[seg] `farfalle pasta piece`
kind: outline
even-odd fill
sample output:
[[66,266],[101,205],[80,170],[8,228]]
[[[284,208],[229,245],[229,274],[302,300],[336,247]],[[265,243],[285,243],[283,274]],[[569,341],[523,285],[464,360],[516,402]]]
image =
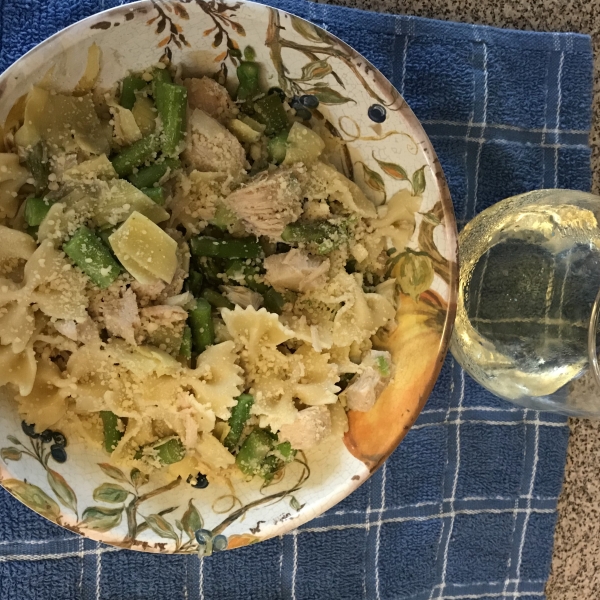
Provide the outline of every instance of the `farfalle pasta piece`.
[[336,394],[341,390],[336,384],[339,379],[337,365],[329,363],[330,355],[317,352],[307,345],[303,345],[294,353],[294,358],[301,360],[304,374],[293,389],[293,395],[306,405],[315,406],[336,403],[338,399]]
[[357,214],[363,217],[372,218],[378,216],[374,204],[369,200],[358,186],[333,167],[322,162],[318,162],[309,168],[303,195],[310,200],[323,200],[330,199],[338,202],[346,209],[349,214]]
[[87,316],[86,310],[88,303],[88,299],[85,293],[86,279],[82,273],[74,268],[66,259],[64,254],[55,249],[51,242],[45,241],[40,245],[27,262],[24,269],[24,284],[22,301],[36,304],[41,311],[48,316],[60,319],[84,320]]
[[168,353],[153,347],[147,346],[142,346],[132,347],[123,340],[113,339],[106,346],[106,352],[113,360],[141,380],[151,375],[155,374],[159,377],[165,375],[179,375],[182,371],[182,366]]
[[62,377],[60,371],[56,365],[48,360],[42,358],[38,363],[34,384],[30,392],[25,396],[20,395],[16,396],[19,406],[19,413],[26,422],[35,424],[36,430],[40,432],[53,426],[65,415],[67,407],[67,399],[75,389],[74,383]]
[[205,431],[210,432],[215,426],[215,415],[209,404],[199,401],[194,394],[184,389],[184,381],[178,378],[169,376],[157,377],[153,376],[138,384],[134,385],[132,399],[138,415],[143,415],[143,420],[155,423],[163,422],[170,430],[175,432],[186,447],[190,449],[194,448],[198,440],[198,433]]
[[195,449],[195,454],[198,460],[204,468],[204,471],[212,472],[221,470],[233,465],[235,463],[235,459],[232,454],[228,452],[224,446],[210,433],[203,433],[200,437]]
[[294,333],[280,322],[277,315],[269,312],[263,308],[257,310],[250,305],[245,310],[237,306],[233,310],[222,309],[222,317],[230,334],[235,341],[244,345],[249,356],[258,356],[262,344],[276,346],[292,338]]
[[18,155],[9,153],[0,153],[0,218],[14,218],[17,212],[20,202],[18,197],[18,193],[20,189],[26,182],[30,175],[28,170],[24,167],[20,165]]
[[[282,426],[293,422],[296,417],[298,411],[294,403],[294,389],[297,376],[290,373],[291,367],[287,366],[289,370],[279,368],[274,375],[264,374],[255,376],[250,388],[251,393],[256,397],[251,413],[259,417],[259,427],[270,427],[272,431],[278,431]],[[262,357],[266,359],[278,350],[271,350],[264,353]],[[292,361],[287,360],[288,365]]]
[[333,345],[332,322],[326,322],[314,324],[309,324],[305,315],[297,316],[284,313],[281,317],[281,321],[294,332],[294,337],[299,340],[310,344],[318,352],[331,349]]
[[25,396],[29,394],[33,387],[36,375],[37,365],[34,349],[30,345],[20,353],[15,354],[10,346],[0,346],[0,386],[11,384],[17,387],[20,395]]
[[263,309],[257,310],[250,306],[245,309],[236,306],[234,310],[222,309],[222,317],[230,334],[236,343],[241,346],[240,361],[244,369],[248,386],[256,398],[251,413],[259,415],[261,427],[270,426],[275,432],[282,424],[292,422],[297,412],[293,403],[292,384],[298,380],[301,373],[298,360],[291,355],[285,354],[278,349],[278,345],[292,338],[294,334],[279,321],[278,316]]
[[195,370],[188,370],[185,381],[193,390],[198,401],[209,405],[216,416],[224,420],[228,419],[230,415],[230,410],[236,403],[236,399],[241,392],[244,380],[241,376],[243,370],[236,363],[237,356],[235,352],[235,344],[231,341],[226,341],[207,348],[198,358]]
[[394,247],[399,251],[403,250],[408,244],[411,239],[415,229],[416,222],[416,218],[422,202],[422,196],[413,196],[409,190],[404,189],[399,191],[390,198],[387,203],[377,209],[381,216],[372,220],[371,224],[374,229],[371,237],[375,240],[384,237],[390,238]]
[[6,273],[12,270],[11,265],[17,261],[28,260],[35,251],[37,247],[35,240],[29,234],[0,225],[0,271]]
[[358,273],[352,275],[340,271],[332,281],[319,292],[318,298],[324,302],[339,303],[339,307],[335,312],[332,331],[334,346],[349,346],[355,341],[369,338],[376,332],[378,328],[387,324],[395,315],[395,309],[387,299],[378,294],[364,292],[362,286],[362,275]]
[[4,306],[0,307],[0,343],[4,346],[11,346],[14,353],[19,354],[25,349],[35,329],[35,320],[34,313],[30,306],[16,302],[12,302]]

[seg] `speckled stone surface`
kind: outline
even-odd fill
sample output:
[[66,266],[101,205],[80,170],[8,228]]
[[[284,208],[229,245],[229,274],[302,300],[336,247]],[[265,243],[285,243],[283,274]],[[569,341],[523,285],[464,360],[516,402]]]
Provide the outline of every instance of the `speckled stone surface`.
[[[552,570],[546,590],[548,600],[600,600],[600,423],[581,419],[570,419],[571,432],[563,490],[559,502],[559,519],[556,531]],[[543,31],[572,31],[590,34],[593,40],[595,63],[592,145],[593,193],[600,193],[600,0],[326,0],[332,4],[383,12],[410,14],[419,16],[512,28]]]

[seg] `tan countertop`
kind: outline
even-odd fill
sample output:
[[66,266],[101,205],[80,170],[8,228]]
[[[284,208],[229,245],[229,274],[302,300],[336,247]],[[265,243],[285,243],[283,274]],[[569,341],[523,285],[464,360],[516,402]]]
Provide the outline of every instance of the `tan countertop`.
[[[552,572],[546,588],[548,600],[600,600],[600,423],[582,419],[571,419],[569,424],[571,432],[563,489],[559,502],[559,519],[556,530]],[[419,16],[519,29],[546,31],[571,31],[590,34],[593,40],[595,63],[592,145],[593,192],[600,194],[600,0],[325,0],[329,3],[383,12],[410,14]]]

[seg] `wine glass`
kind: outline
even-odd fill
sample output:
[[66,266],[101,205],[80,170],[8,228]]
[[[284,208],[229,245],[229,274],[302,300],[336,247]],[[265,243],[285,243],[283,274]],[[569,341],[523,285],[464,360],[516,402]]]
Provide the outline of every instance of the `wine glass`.
[[464,369],[479,383],[496,395],[519,405],[537,410],[547,410],[575,416],[600,416],[600,372],[597,356],[597,346],[600,291],[600,197],[579,191],[552,189],[534,191],[504,200],[485,210],[466,225],[459,237],[460,270],[457,315],[451,345],[451,352]]

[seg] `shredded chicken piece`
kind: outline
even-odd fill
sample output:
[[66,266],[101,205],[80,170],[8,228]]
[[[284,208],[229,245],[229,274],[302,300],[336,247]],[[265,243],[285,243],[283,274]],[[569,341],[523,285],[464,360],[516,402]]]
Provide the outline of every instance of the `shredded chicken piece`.
[[190,254],[188,246],[186,243],[179,243],[176,254],[177,258],[177,268],[171,282],[164,288],[164,293],[160,298],[164,300],[168,297],[175,296],[181,293],[185,280],[188,276],[190,266]]
[[165,290],[166,285],[162,280],[152,284],[142,284],[134,280],[131,284],[131,288],[135,294],[136,294],[139,306],[143,307],[148,305],[157,300]]
[[301,450],[307,450],[314,446],[328,436],[331,431],[331,416],[329,411],[326,406],[312,406],[298,412],[297,416],[293,423],[280,427],[279,437],[284,440],[289,441],[293,448]]
[[143,307],[140,312],[140,326],[137,331],[137,339],[139,343],[149,342],[159,346],[164,343],[166,348],[170,347],[172,343],[177,344],[181,337],[188,316],[186,311],[179,306],[163,305]]
[[86,320],[81,323],[77,323],[77,335],[78,341],[84,344],[88,344],[93,345],[100,343],[100,337],[99,333],[98,326],[91,318],[87,318]]
[[150,321],[154,323],[156,327],[155,328],[162,326],[169,326],[173,324],[187,319],[187,312],[179,306],[165,305],[157,305],[143,308],[140,312],[142,321]]
[[72,320],[64,320],[58,319],[54,324],[55,329],[61,334],[71,340],[76,341],[78,338],[77,325],[76,321]]
[[129,344],[135,344],[135,329],[140,323],[139,314],[136,296],[131,289],[127,289],[119,299],[111,298],[105,302],[102,310],[106,329],[113,335],[119,336],[126,340]]
[[347,405],[350,410],[354,410],[362,412],[367,412],[373,407],[377,399],[391,378],[391,369],[392,363],[390,353],[383,351],[371,351],[369,355],[360,365],[365,367],[360,376],[345,390]]
[[236,178],[245,173],[246,157],[244,149],[236,137],[217,121],[200,109],[195,109],[189,119],[188,128],[188,145],[183,155],[184,159],[194,168],[200,171],[208,172],[227,173]]
[[273,255],[266,258],[264,264],[266,271],[265,280],[277,289],[284,288],[298,292],[302,292],[317,289],[326,283],[330,265],[330,260],[314,257],[302,250],[293,249],[286,253]]
[[194,300],[193,296],[190,291],[176,295],[167,297],[163,303],[170,306],[177,306],[184,307],[190,303]]
[[228,300],[244,309],[251,305],[257,310],[260,308],[263,302],[263,298],[260,294],[249,289],[243,286],[236,286],[222,285],[221,289]]
[[191,109],[200,109],[213,118],[224,124],[230,119],[234,118],[240,110],[238,110],[225,87],[224,87],[209,77],[189,78],[182,81],[188,91],[188,103]]
[[271,174],[264,172],[253,178],[248,184],[241,187],[226,197],[225,204],[240,218],[246,229],[257,236],[265,236],[274,240],[280,240],[284,227],[291,222],[296,221],[302,212],[301,196],[302,188],[300,181],[305,172],[303,167],[296,166],[288,169],[281,169]]

